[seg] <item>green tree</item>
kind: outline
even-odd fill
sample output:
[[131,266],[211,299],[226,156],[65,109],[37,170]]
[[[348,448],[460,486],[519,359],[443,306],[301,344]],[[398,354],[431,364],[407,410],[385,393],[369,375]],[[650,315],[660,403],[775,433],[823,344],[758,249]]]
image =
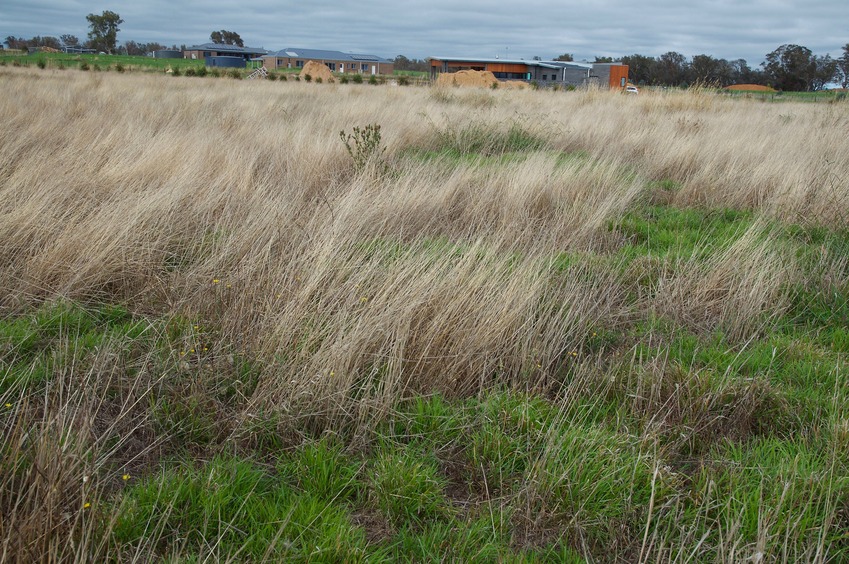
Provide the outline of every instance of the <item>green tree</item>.
[[239,46],[240,47],[244,47],[244,42],[238,33],[221,29],[220,31],[213,31],[210,35],[211,42],[218,44]]
[[788,91],[813,91],[822,89],[824,85],[834,80],[838,70],[837,61],[832,60],[830,56],[819,57],[813,54],[807,47],[791,44],[785,44],[765,56],[766,60],[762,65],[767,78],[771,85],[778,89]]
[[125,22],[118,14],[107,10],[100,15],[92,14],[87,15],[86,18],[89,23],[90,30],[88,34],[89,41],[88,42],[90,48],[109,53],[114,52],[117,42],[117,32],[121,30],[118,26]]
[[60,36],[61,43],[66,47],[72,47],[77,46],[80,44],[79,40],[76,36],[68,34],[64,34]]
[[660,84],[671,86],[681,86],[688,82],[689,67],[686,56],[677,52],[668,52],[661,55],[657,61],[657,79]]
[[574,61],[573,54],[567,53],[565,53],[560,55],[554,59],[555,61],[568,62],[572,62]]
[[842,47],[843,53],[841,57],[836,61],[837,67],[838,80],[840,81],[841,87],[845,89],[849,88],[849,43],[848,43]]
[[594,62],[597,63],[613,63],[614,61],[612,57],[596,56]]
[[621,62],[629,67],[628,74],[631,82],[642,85],[656,83],[657,70],[657,61],[652,57],[637,54],[621,57]]

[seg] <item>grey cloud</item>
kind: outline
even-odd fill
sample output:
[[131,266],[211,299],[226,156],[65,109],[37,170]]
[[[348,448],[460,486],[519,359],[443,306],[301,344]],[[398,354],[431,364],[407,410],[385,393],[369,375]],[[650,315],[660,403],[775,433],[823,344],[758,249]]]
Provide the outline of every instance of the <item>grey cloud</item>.
[[192,44],[207,41],[211,30],[228,29],[238,32],[248,45],[273,49],[296,46],[370,52],[389,57],[401,54],[417,58],[436,55],[551,57],[568,51],[581,58],[639,53],[654,56],[673,50],[687,55],[706,54],[729,59],[743,58],[756,67],[766,54],[785,42],[802,44],[819,54],[837,55],[849,38],[849,13],[843,0],[817,0],[804,4],[759,0],[743,3],[720,0],[677,1],[663,0],[647,4],[621,0],[602,0],[594,2],[531,0],[520,5],[480,0],[416,0],[400,3],[384,0],[289,2],[257,0],[244,9],[230,0],[188,1],[183,2],[114,0],[107,5],[81,0],[5,0],[0,6],[0,34],[21,36],[73,34],[83,38],[87,33],[86,14],[110,8],[125,19],[118,40],[155,41],[166,44]]

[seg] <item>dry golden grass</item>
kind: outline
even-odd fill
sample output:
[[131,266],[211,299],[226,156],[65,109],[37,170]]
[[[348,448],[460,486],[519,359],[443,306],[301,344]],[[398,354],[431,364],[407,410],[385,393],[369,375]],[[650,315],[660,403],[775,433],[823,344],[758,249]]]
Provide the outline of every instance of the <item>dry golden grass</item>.
[[[597,378],[606,381],[602,359],[584,358],[572,383],[558,380],[598,327],[618,328],[641,316],[661,314],[700,334],[722,330],[731,341],[744,342],[764,332],[788,307],[788,286],[800,280],[800,269],[761,222],[709,261],[674,265],[649,257],[643,264],[655,282],[646,293],[634,281],[634,270],[609,259],[623,242],[609,226],[641,201],[662,196],[671,205],[749,209],[768,220],[846,228],[849,205],[849,115],[846,104],[767,103],[726,99],[709,93],[646,93],[631,98],[614,92],[474,91],[182,78],[0,69],[6,92],[0,102],[0,315],[11,315],[58,296],[90,303],[121,303],[138,313],[213,327],[208,373],[232,370],[234,353],[255,359],[260,381],[228,429],[240,437],[239,425],[259,412],[277,411],[299,427],[369,429],[393,409],[399,399],[421,391],[466,397],[497,387],[558,392]],[[45,400],[30,452],[51,475],[21,468],[21,498],[12,521],[0,521],[0,535],[9,554],[25,550],[10,541],[20,534],[35,556],[99,554],[103,546],[51,548],[57,526],[90,530],[63,517],[63,508],[83,503],[82,476],[119,441],[112,427],[88,432],[98,408],[78,391]],[[688,380],[664,364],[632,383],[634,408],[660,420],[697,420],[717,435],[720,420],[748,421],[760,390],[758,382],[728,388],[736,406],[720,405],[719,391],[693,412],[702,398],[698,378]],[[386,150],[382,161],[356,172],[338,132],[373,123],[380,124]],[[145,427],[147,418],[132,411],[154,379],[145,363],[142,377],[109,412],[123,425]],[[821,265],[836,288],[848,285],[845,262]],[[673,180],[681,187],[658,195],[645,189],[650,180]],[[104,376],[95,366],[87,374],[80,391]],[[21,445],[23,429],[10,427],[8,445]],[[445,150],[450,143],[477,148],[462,156]],[[520,142],[504,142],[518,131]]]
[[[603,250],[614,244],[605,226],[640,196],[645,179],[673,179],[683,187],[670,196],[673,204],[752,208],[783,219],[837,225],[843,222],[849,190],[849,142],[843,132],[848,119],[844,105],[733,102],[704,92],[625,96],[596,90],[581,94],[381,88],[179,79],[162,76],[107,76],[73,72],[36,75],[15,69],[5,70],[8,86],[0,111],[7,132],[0,143],[0,231],[4,309],[55,296],[124,301],[156,314],[180,314],[221,325],[223,340],[287,359],[272,369],[271,396],[303,396],[300,386],[327,400],[323,386],[345,396],[364,371],[386,372],[393,395],[408,387],[470,392],[502,370],[513,380],[534,364],[551,365],[564,350],[579,346],[582,331],[608,317],[624,289],[611,274],[554,273],[546,262],[562,251]],[[741,336],[762,310],[781,311],[774,298],[789,270],[783,260],[753,237],[744,239],[716,264],[685,269],[659,291],[659,307],[710,329],[718,324]],[[552,148],[590,155],[561,164],[551,148],[500,166],[460,166],[440,159],[423,161],[403,157],[409,148],[436,149],[449,137],[476,130],[478,137],[506,135],[515,127]],[[366,123],[380,123],[394,175],[355,174],[337,132]],[[279,381],[298,381],[296,388],[279,386]]]

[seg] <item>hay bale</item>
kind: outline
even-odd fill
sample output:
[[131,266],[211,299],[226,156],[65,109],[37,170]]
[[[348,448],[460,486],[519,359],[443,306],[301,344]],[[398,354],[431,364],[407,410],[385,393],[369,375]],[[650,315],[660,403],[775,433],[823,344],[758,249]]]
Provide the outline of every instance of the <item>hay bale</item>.
[[324,82],[334,82],[334,78],[329,68],[325,64],[309,60],[304,66],[300,74],[299,75],[301,79],[305,79],[305,75],[309,74],[314,82],[318,77]]

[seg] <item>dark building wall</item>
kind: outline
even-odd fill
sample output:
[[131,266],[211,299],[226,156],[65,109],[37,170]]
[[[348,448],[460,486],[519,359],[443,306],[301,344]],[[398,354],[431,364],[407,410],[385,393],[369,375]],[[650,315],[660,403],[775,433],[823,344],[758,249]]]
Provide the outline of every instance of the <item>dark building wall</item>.
[[246,60],[240,57],[226,56],[211,56],[209,57],[205,57],[205,65],[208,67],[233,68],[246,68]]

